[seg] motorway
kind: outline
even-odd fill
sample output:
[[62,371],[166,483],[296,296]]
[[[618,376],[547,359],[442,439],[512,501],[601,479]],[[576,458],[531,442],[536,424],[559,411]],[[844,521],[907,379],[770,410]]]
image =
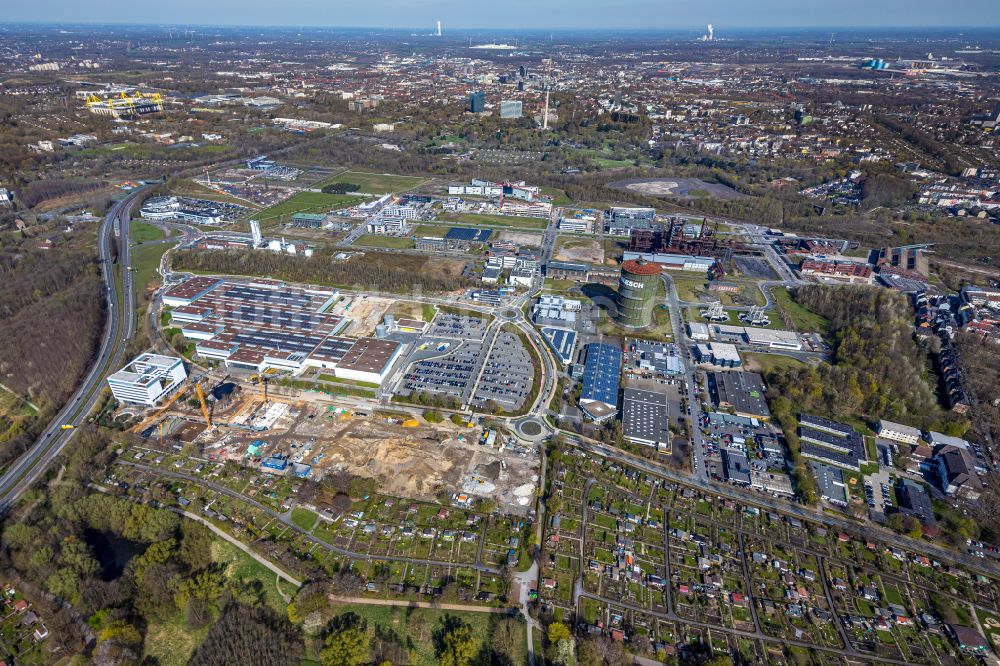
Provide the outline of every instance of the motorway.
[[[107,371],[122,364],[124,354],[130,340],[134,337],[136,325],[136,304],[129,238],[129,225],[130,213],[142,190],[138,189],[114,204],[101,224],[98,233],[98,254],[108,307],[103,335],[99,352],[85,378],[31,448],[6,470],[0,480],[0,511],[6,512],[19,497],[38,479],[74,436],[76,429],[64,429],[63,425],[79,426],[83,424],[101,397],[101,388]],[[121,292],[116,288],[115,273],[116,265],[121,271]],[[117,243],[119,251],[117,264],[112,263],[112,246]],[[120,237],[115,236],[116,226],[120,231]]]

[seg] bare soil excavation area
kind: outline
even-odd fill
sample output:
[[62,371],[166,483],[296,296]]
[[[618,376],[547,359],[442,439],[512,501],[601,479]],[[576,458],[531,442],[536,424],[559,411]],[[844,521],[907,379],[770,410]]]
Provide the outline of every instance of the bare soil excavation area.
[[648,196],[670,198],[693,198],[703,196],[724,200],[732,200],[745,196],[728,186],[717,183],[711,183],[695,178],[652,178],[650,179],[631,179],[619,181],[608,185],[613,189],[625,190]]

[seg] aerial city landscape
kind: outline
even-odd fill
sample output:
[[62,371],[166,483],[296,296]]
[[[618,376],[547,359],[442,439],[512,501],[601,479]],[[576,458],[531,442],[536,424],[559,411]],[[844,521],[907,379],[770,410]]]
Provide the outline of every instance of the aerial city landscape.
[[[0,664],[271,665],[727,665],[1000,664],[1000,7],[969,1],[932,28],[902,28],[817,14],[735,23],[739,13],[674,22],[650,3],[623,28],[587,0],[566,26],[550,20],[551,1],[510,29],[480,8],[430,2],[424,26],[406,16],[308,21],[295,28],[248,13],[211,26],[180,18],[81,23],[68,3],[47,0],[0,26]],[[920,6],[888,1],[905,23]]]

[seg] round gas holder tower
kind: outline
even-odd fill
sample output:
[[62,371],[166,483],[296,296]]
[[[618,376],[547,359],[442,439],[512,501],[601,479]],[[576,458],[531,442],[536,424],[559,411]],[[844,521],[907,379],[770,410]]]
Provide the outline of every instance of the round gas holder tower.
[[660,265],[641,259],[626,261],[622,264],[616,301],[618,311],[616,319],[622,325],[629,328],[637,329],[650,326],[652,322],[652,312],[659,290],[661,270]]

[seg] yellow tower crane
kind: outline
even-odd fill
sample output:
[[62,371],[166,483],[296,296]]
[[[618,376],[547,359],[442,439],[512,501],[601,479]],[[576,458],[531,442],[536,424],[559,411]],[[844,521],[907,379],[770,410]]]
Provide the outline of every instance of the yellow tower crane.
[[211,418],[206,403],[203,391],[200,382],[195,384],[196,391],[199,399],[201,409],[207,425],[210,429],[212,426]]
[[154,422],[160,417],[188,390],[188,386],[182,386],[177,392],[172,395],[160,409],[133,428],[133,432],[140,432]]

